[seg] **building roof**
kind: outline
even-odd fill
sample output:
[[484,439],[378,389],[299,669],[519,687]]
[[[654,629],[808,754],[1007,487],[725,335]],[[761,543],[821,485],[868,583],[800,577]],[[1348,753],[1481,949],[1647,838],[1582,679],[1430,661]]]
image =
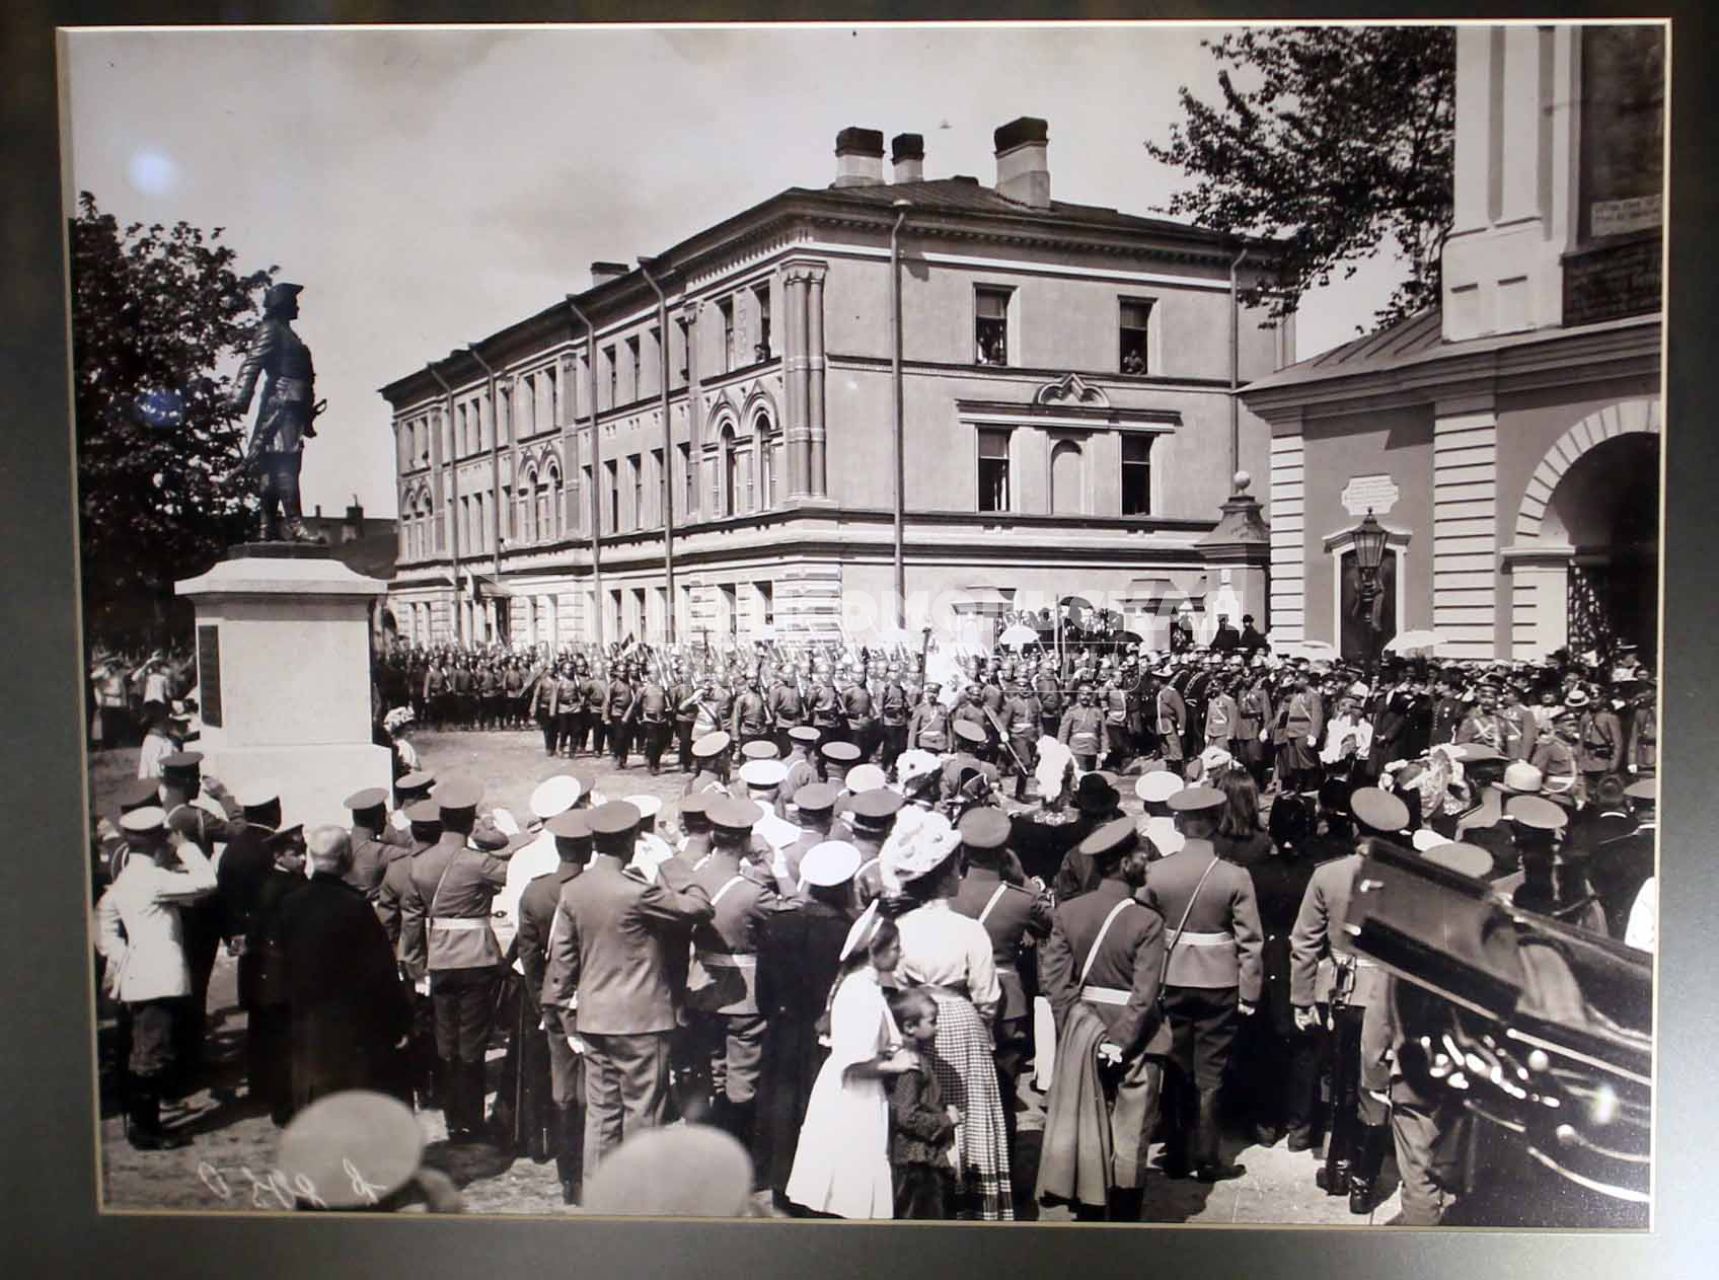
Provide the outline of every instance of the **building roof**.
[[1146,233],[1195,242],[1206,248],[1270,245],[1270,241],[1240,237],[1166,219],[1126,214],[1112,208],[1052,200],[1047,209],[1039,209],[1008,197],[967,175],[916,182],[820,189],[792,188],[785,195],[814,198],[818,201],[888,209],[901,199],[910,200],[914,211],[1001,215],[1058,226],[1072,226]]
[[1566,328],[1556,327],[1488,335],[1451,343],[1442,339],[1442,309],[1435,305],[1408,318],[1257,379],[1241,388],[1244,400],[1281,391],[1291,398],[1297,388],[1412,369],[1459,357],[1486,357],[1563,339],[1645,328],[1658,323],[1658,315],[1637,316]]
[[[983,233],[1093,238],[1114,248],[1117,236],[1157,239],[1157,251],[1168,255],[1197,254],[1226,259],[1244,246],[1269,252],[1277,242],[1220,232],[1166,219],[1127,214],[1110,208],[1054,200],[1042,210],[1003,195],[972,177],[957,176],[916,182],[821,188],[792,187],[689,235],[649,261],[657,278],[683,270],[701,257],[753,235],[764,225],[787,218],[852,215],[888,227],[897,200],[909,200],[915,218],[943,216],[948,221],[936,229],[942,234],[960,234],[959,219],[977,219],[990,224]],[[566,296],[594,317],[650,296],[642,270],[636,267]],[[484,337],[478,345],[508,341],[571,324],[565,298]],[[380,388],[381,394],[397,405],[440,390],[440,385],[423,368],[401,376]],[[465,349],[456,349],[441,361],[432,361],[455,386],[481,377],[482,368]],[[1263,266],[1269,254],[1256,252],[1250,263]]]

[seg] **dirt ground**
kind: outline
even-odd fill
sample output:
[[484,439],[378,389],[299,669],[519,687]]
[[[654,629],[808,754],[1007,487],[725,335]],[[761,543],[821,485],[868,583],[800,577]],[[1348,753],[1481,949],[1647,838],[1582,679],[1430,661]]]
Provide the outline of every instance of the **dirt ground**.
[[[99,1148],[104,1205],[109,1210],[280,1211],[286,1207],[269,1182],[279,1133],[265,1112],[260,1114],[244,1097],[242,1053],[245,1016],[236,1003],[236,963],[223,952],[217,959],[209,997],[211,1067],[205,1087],[165,1109],[164,1122],[193,1136],[193,1144],[179,1151],[143,1153],[130,1148],[112,1098],[115,1075],[113,1010],[97,1010],[103,1114]],[[1289,1152],[1281,1142],[1272,1148],[1230,1145],[1246,1176],[1213,1186],[1151,1176],[1142,1220],[1153,1222],[1357,1225],[1369,1220],[1349,1215],[1346,1199],[1325,1196],[1315,1185],[1316,1154]],[[415,740],[424,764],[443,779],[460,774],[483,783],[486,809],[501,805],[524,817],[528,795],[539,780],[569,769],[569,762],[545,760],[538,737],[524,730],[476,733],[420,734]],[[553,1163],[538,1165],[523,1157],[514,1160],[488,1146],[449,1148],[439,1111],[419,1114],[427,1143],[426,1161],[447,1171],[462,1188],[469,1213],[563,1215]],[[685,778],[674,771],[653,779],[639,763],[619,774],[604,759],[595,770],[597,788],[612,799],[643,792],[673,802]],[[113,814],[115,787],[135,773],[135,750],[98,753],[90,770],[95,813]],[[1023,1089],[1022,1150],[1031,1157],[1042,1122],[1042,1096]],[[1388,1223],[1398,1210],[1394,1173],[1388,1161],[1385,1178],[1393,1193],[1370,1217],[1373,1223]],[[1068,1220],[1066,1210],[1043,1211],[1045,1221]],[[492,1081],[501,1064],[499,1048],[491,1053]],[[593,763],[582,759],[571,766],[586,771]]]

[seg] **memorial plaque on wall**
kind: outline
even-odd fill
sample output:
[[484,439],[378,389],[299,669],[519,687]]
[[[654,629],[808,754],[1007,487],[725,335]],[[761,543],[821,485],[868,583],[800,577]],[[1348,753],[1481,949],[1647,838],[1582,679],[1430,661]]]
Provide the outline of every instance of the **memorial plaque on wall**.
[[221,677],[220,670],[219,630],[217,625],[200,625],[197,629],[197,662],[201,721],[207,726],[222,727]]
[[1578,325],[1656,312],[1661,308],[1662,280],[1662,238],[1656,234],[1623,242],[1604,244],[1566,255],[1563,261],[1564,302],[1564,325]]

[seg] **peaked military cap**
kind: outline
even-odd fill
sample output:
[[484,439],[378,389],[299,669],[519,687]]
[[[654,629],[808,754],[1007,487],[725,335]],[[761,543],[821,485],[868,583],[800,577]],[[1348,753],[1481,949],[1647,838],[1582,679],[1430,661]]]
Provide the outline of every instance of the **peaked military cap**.
[[727,732],[717,731],[702,736],[693,743],[692,753],[695,758],[706,759],[715,757],[723,753],[729,746],[731,740]]
[[880,824],[895,815],[906,803],[901,795],[886,788],[876,788],[852,795],[848,807],[854,818],[864,824]]
[[1350,807],[1357,821],[1374,831],[1383,834],[1395,834],[1407,827],[1410,821],[1409,809],[1399,798],[1376,787],[1363,787],[1351,792]]
[[833,810],[838,798],[838,789],[826,783],[811,783],[797,789],[794,793],[792,802],[800,813],[822,813]]
[[201,753],[193,751],[179,751],[163,757],[160,764],[163,771],[176,773],[189,772],[198,772],[204,758]]
[[1186,813],[1208,811],[1222,807],[1225,802],[1224,794],[1215,788],[1200,786],[1186,787],[1168,798],[1166,802],[1171,811]]
[[569,809],[547,820],[546,828],[556,839],[581,840],[589,840],[593,834],[586,812]]
[[954,722],[954,731],[956,736],[965,742],[975,745],[983,745],[986,741],[986,734],[981,727],[969,720],[962,720]]
[[963,844],[970,850],[993,851],[1005,846],[1011,836],[1011,824],[1007,816],[999,809],[988,807],[980,807],[968,811],[960,820],[958,827]]
[[482,797],[482,787],[476,782],[462,778],[452,778],[436,787],[433,798],[443,813],[475,810]]
[[589,811],[587,820],[593,835],[598,837],[623,835],[635,831],[641,820],[639,810],[627,801],[617,800],[608,802]]
[[348,796],[343,803],[344,807],[355,814],[386,806],[388,798],[388,792],[382,788],[373,787],[363,789]]
[[1128,818],[1120,818],[1102,824],[1086,836],[1078,846],[1079,852],[1097,861],[1111,861],[1126,854],[1137,846],[1139,837],[1134,821]]
[[821,749],[821,753],[825,759],[836,763],[851,764],[859,759],[860,753],[858,747],[848,742],[836,740],[824,743]]
[[726,832],[749,832],[763,815],[763,809],[753,802],[719,794],[711,800],[707,807],[706,814],[712,826]]

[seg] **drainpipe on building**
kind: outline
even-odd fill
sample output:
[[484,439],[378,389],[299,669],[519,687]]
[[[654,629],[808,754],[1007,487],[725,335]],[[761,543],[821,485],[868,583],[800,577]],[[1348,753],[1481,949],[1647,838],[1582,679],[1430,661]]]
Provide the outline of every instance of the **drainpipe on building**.
[[[590,430],[591,480],[590,485],[592,590],[593,594],[592,627],[595,642],[600,652],[603,644],[603,594],[600,563],[601,517],[601,464],[598,416],[596,361],[596,333],[594,325],[569,294],[566,303],[572,315],[585,329],[587,337],[587,390],[591,421]],[[570,467],[578,465],[575,457],[566,464]]]
[[904,521],[905,497],[903,358],[900,234],[911,207],[910,201],[899,199],[893,202],[897,215],[890,234],[891,290],[892,419],[894,460],[893,525],[893,556],[896,627],[905,631],[906,605],[904,549],[905,540]]
[[[451,551],[450,563],[453,592],[454,636],[457,645],[464,642],[463,614],[459,574],[460,564],[459,522],[457,504],[459,499],[458,482],[459,440],[454,439],[447,463],[450,483],[448,508],[450,529],[449,540]],[[432,361],[425,366],[444,391],[445,438],[453,438],[453,390]]]
[[638,260],[641,273],[658,299],[659,369],[660,409],[663,421],[663,462],[660,476],[665,578],[665,634],[667,644],[674,645],[676,636],[675,617],[676,607],[673,550],[674,521],[673,516],[673,487],[671,482],[674,455],[669,400],[669,351],[670,341],[667,300],[666,294],[651,273],[649,260],[641,256]]
[[[499,588],[501,579],[500,545],[501,541],[501,488],[499,482],[499,421],[496,414],[496,370],[485,361],[473,344],[466,349],[486,373],[488,406],[491,424],[492,498],[492,573]],[[499,613],[500,605],[498,600],[497,632],[502,631]]]
[[1249,250],[1245,245],[1230,264],[1230,366],[1229,389],[1230,465],[1231,479],[1240,471],[1239,446],[1239,309],[1238,268],[1248,256]]

